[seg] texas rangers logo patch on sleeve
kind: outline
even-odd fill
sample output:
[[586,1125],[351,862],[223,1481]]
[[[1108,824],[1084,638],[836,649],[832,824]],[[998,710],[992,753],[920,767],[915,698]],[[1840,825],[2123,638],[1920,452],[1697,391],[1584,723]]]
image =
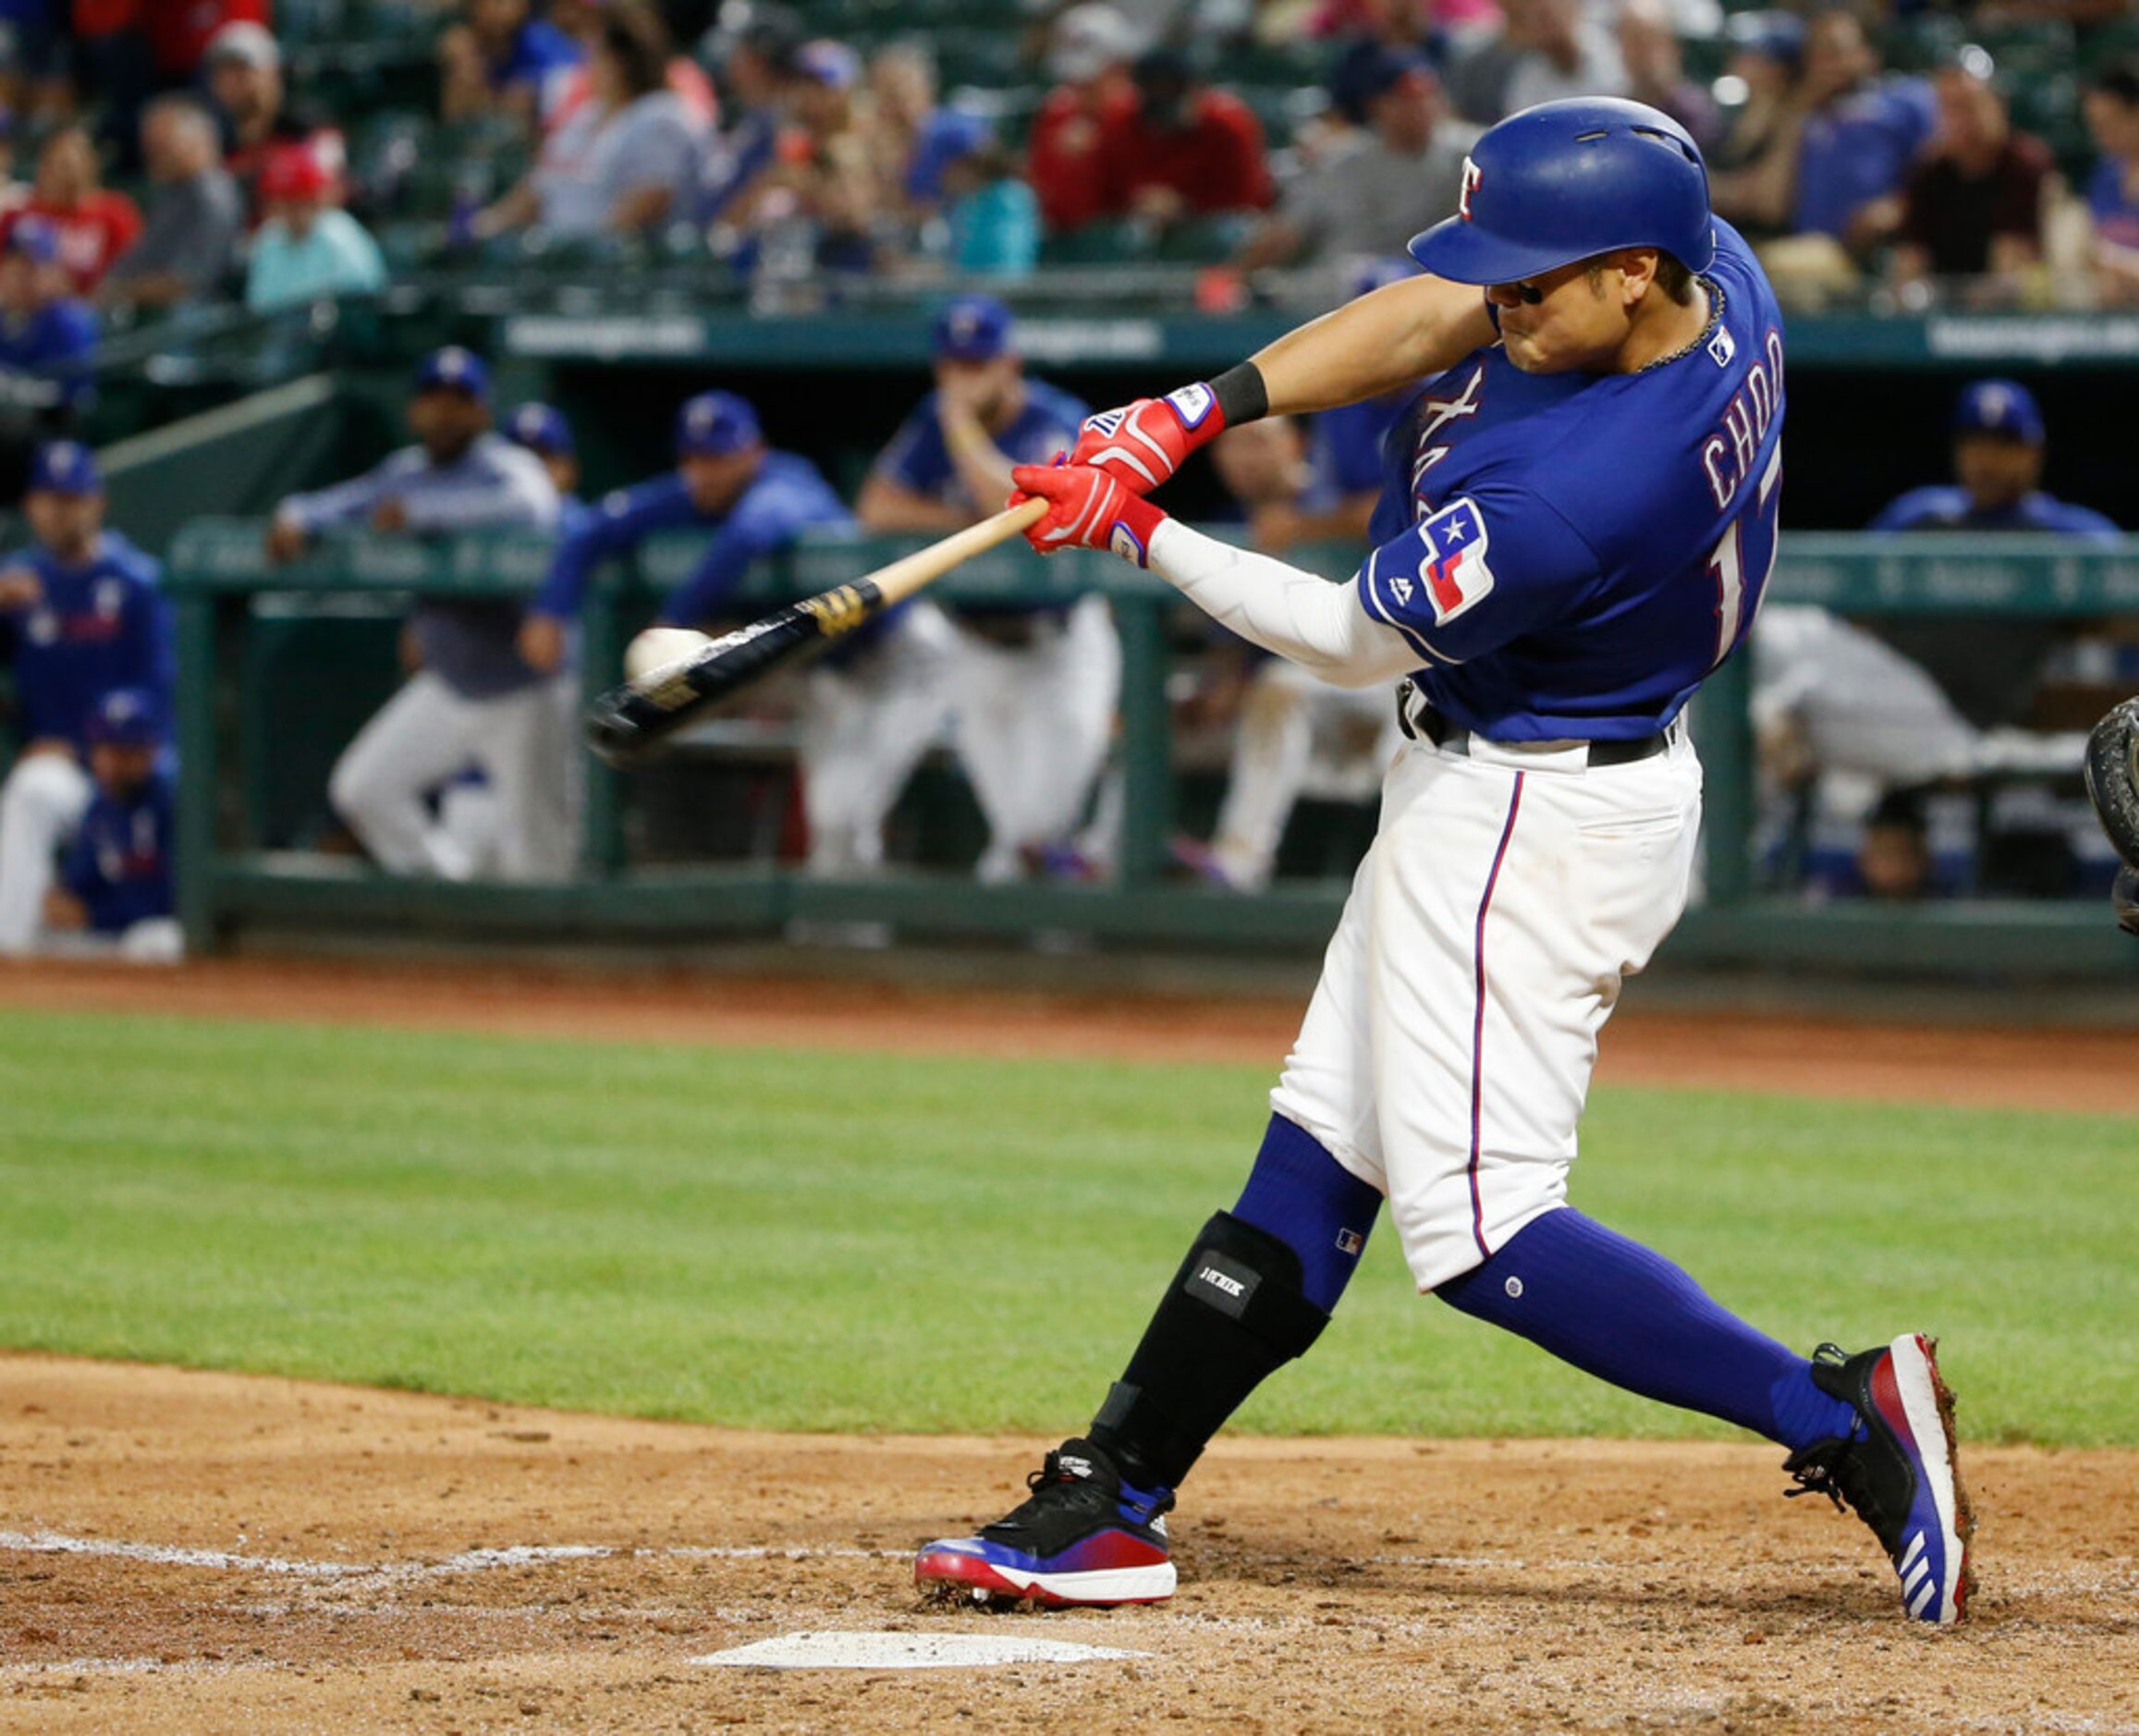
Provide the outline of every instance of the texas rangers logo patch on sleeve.
[[1471,498],[1461,497],[1422,520],[1415,530],[1424,546],[1418,574],[1433,607],[1436,625],[1443,625],[1475,605],[1492,591],[1496,580],[1487,560],[1489,535],[1484,518]]

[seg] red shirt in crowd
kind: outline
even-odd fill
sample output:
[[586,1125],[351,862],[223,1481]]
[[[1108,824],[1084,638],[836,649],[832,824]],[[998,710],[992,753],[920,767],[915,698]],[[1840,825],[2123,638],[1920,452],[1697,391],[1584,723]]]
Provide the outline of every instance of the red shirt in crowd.
[[26,214],[43,219],[56,233],[59,263],[67,268],[75,293],[86,295],[93,291],[113,263],[137,240],[142,226],[142,215],[133,201],[122,193],[100,189],[71,207],[50,206],[33,196],[0,215],[0,250],[4,248],[17,222]]
[[1051,91],[1035,116],[1029,137],[1027,176],[1034,190],[1045,226],[1055,233],[1074,229],[1113,213],[1106,182],[1106,140],[1138,109],[1139,98],[1125,78],[1101,91],[1093,108],[1079,89],[1065,85]]
[[1140,101],[1108,128],[1106,144],[1107,201],[1116,213],[1131,211],[1141,189],[1160,186],[1179,192],[1191,214],[1206,214],[1260,209],[1271,203],[1274,191],[1260,120],[1244,102],[1226,91],[1206,88],[1192,96],[1185,127],[1165,130],[1149,124]]
[[159,70],[169,76],[189,79],[199,68],[211,38],[226,23],[243,20],[268,26],[272,23],[269,0],[150,0],[144,10],[144,22]]
[[1907,186],[1901,237],[1925,251],[1934,275],[1978,275],[1989,270],[1992,238],[2003,235],[2040,242],[2045,184],[2055,172],[2056,163],[2047,146],[2031,134],[2011,132],[1988,173],[1977,177],[1965,177],[1950,157],[1933,158],[1915,168]]
[[1189,213],[1199,214],[1261,209],[1275,196],[1260,122],[1245,102],[1221,90],[1203,90],[1192,97],[1185,127],[1163,129],[1149,123],[1138,91],[1127,81],[1102,93],[1094,114],[1073,88],[1060,87],[1045,99],[1033,126],[1027,169],[1047,229],[1059,232],[1130,213],[1141,189],[1158,185],[1179,192]]

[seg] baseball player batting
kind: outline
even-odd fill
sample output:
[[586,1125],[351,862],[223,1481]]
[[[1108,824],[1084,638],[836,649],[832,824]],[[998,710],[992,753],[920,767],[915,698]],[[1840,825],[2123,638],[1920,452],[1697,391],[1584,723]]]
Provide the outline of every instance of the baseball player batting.
[[[1023,1505],[974,1535],[929,1544],[916,1560],[917,1581],[945,1595],[1068,1605],[1161,1601],[1175,1589],[1164,1517],[1210,1437],[1264,1379],[1314,1345],[1351,1276],[1384,1199],[1418,1289],[1633,1392],[1740,1424],[1782,1445],[1799,1486],[1855,1509],[1890,1556],[1909,1616],[1944,1624],[1964,1613],[1971,1519],[1957,1473],[1950,1402],[1927,1339],[1912,1333],[1852,1355],[1825,1344],[1809,1360],[1733,1316],[1676,1265],[1570,1207],[1566,1190],[1600,1028],[1683,908],[1693,861],[1702,778],[1681,709],[1745,634],[1775,558],[1784,397],[1782,317],[1743,238],[1710,215],[1705,164],[1679,124],[1634,102],[1581,98],[1526,109],[1484,134],[1464,167],[1459,213],[1410,243],[1427,275],[1384,288],[1293,333],[1217,378],[1093,417],[1064,466],[1018,470],[1017,485],[1050,507],[1027,535],[1038,549],[1100,546],[1157,572],[1234,631],[1347,686],[1397,680],[1408,742],[1386,778],[1379,832],[1355,879],[1242,1195],[1199,1230],[1133,1354],[1084,1434],[1047,1454]],[[1361,400],[1445,370],[1395,435],[1380,544],[1347,587],[1190,531],[1143,497],[1227,424]]]

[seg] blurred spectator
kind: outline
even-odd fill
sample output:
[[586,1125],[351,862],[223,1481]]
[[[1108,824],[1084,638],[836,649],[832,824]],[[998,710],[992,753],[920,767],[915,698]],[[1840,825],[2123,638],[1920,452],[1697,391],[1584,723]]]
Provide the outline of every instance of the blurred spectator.
[[2049,149],[2037,138],[2012,128],[2005,99],[1990,82],[1988,57],[1976,50],[1970,59],[1942,68],[1935,78],[1939,128],[1907,182],[1900,236],[1891,264],[1895,280],[1907,285],[1933,277],[1994,275],[1996,292],[2010,297],[2022,275],[2042,262],[2045,205],[2061,188]]
[[597,100],[593,63],[612,25],[620,24],[632,34],[656,36],[663,44],[665,83],[697,128],[712,128],[719,119],[718,102],[711,81],[691,55],[668,52],[671,33],[661,11],[646,0],[552,0],[552,21],[579,45],[580,59],[558,71],[544,97],[544,130],[555,135],[571,122],[583,107]]
[[1586,6],[1582,0],[1501,0],[1502,31],[1461,51],[1444,74],[1452,103],[1463,117],[1483,127],[1541,102],[1583,95],[1625,95],[1630,84],[1608,10]]
[[0,497],[13,498],[21,475],[21,462],[33,437],[68,431],[92,395],[92,365],[98,338],[97,319],[88,304],[70,295],[66,271],[57,262],[57,238],[41,219],[16,223],[0,251]]
[[244,201],[237,181],[221,161],[214,123],[209,113],[189,96],[174,95],[157,99],[142,112],[143,154],[157,188],[141,236],[107,275],[99,295],[104,303],[164,309],[220,293],[232,270],[245,226]]
[[1042,235],[1037,197],[1020,175],[1017,156],[980,126],[967,149],[947,153],[940,168],[941,189],[947,207],[947,262],[959,273],[1004,277],[1028,276],[1037,265]]
[[505,433],[508,440],[537,456],[556,490],[560,500],[559,539],[569,537],[589,520],[593,509],[578,498],[581,473],[573,431],[562,412],[549,405],[532,401],[519,405],[506,421]]
[[1107,122],[1104,147],[1104,212],[1161,229],[1192,218],[1253,213],[1268,206],[1275,193],[1259,119],[1241,98],[1203,82],[1186,53],[1163,49],[1148,52],[1134,64],[1135,101]]
[[11,111],[0,107],[0,214],[17,209],[31,197],[31,188],[17,177],[17,136],[15,116]]
[[1814,15],[1806,29],[1804,73],[1797,97],[1803,115],[1790,214],[1794,231],[1832,237],[1857,258],[1892,235],[1901,221],[1901,192],[1914,161],[1936,129],[1938,107],[1929,82],[1915,77],[1882,77],[1878,55],[1853,12],[1835,7]]
[[11,113],[40,116],[68,115],[76,104],[69,73],[70,27],[67,0],[0,0],[0,107]]
[[175,834],[176,794],[157,697],[142,688],[117,688],[106,693],[91,715],[85,733],[93,792],[59,871],[57,883],[45,893],[43,937],[48,949],[116,956],[136,962],[176,962],[183,954],[183,935],[176,918]]
[[262,171],[261,189],[269,215],[252,240],[244,300],[252,311],[264,312],[319,300],[375,292],[385,286],[387,272],[378,246],[361,224],[338,204],[335,182],[304,145],[282,145],[268,155]]
[[834,269],[868,270],[874,256],[874,232],[878,214],[875,177],[868,141],[859,126],[855,104],[862,70],[859,55],[844,43],[819,38],[797,50],[790,89],[791,113],[799,127],[782,137],[780,166],[774,172],[758,213],[760,226],[799,215],[812,230],[814,264]]
[[1805,31],[1803,20],[1788,11],[1739,13],[1729,21],[1726,79],[1735,80],[1744,93],[1719,138],[1707,153],[1713,206],[1754,241],[1788,234],[1803,112],[1796,93],[1803,72]]
[[226,165],[243,190],[249,221],[263,215],[257,182],[268,153],[278,145],[301,144],[311,151],[318,163],[339,182],[347,168],[346,142],[338,127],[324,113],[288,99],[283,76],[280,48],[272,34],[259,24],[241,21],[224,25],[209,42],[204,61],[207,86],[224,138]]
[[698,208],[708,220],[716,223],[730,219],[729,206],[773,166],[784,123],[784,104],[796,57],[806,37],[801,24],[786,7],[752,6],[735,29],[716,31],[713,45],[726,95],[729,126],[709,142],[705,179]]
[[[329,800],[374,860],[390,873],[470,879],[483,863],[465,841],[434,819],[427,801],[474,762],[493,792],[497,830],[489,851],[500,877],[515,880],[557,877],[568,871],[573,853],[563,710],[544,672],[529,666],[516,649],[523,611],[515,602],[420,599],[404,634],[404,660],[411,677],[346,749],[330,776]],[[430,355],[418,372],[408,421],[417,441],[349,483],[286,498],[276,510],[265,545],[273,562],[295,558],[322,530],[347,525],[385,535],[498,529],[550,531],[558,519],[556,492],[536,458],[491,431],[488,369],[471,351],[450,347]]]
[[1131,27],[1116,8],[1098,0],[1088,0],[1063,12],[1054,23],[1045,67],[1056,82],[1034,116],[1028,142],[1028,176],[1048,231],[1070,232],[1096,220],[1110,210],[1106,164],[1107,141],[1139,102],[1129,70],[1137,42]]
[[[2033,394],[2014,380],[1986,378],[1965,388],[1952,416],[1955,484],[1918,487],[1897,497],[1871,521],[1876,532],[2055,532],[2110,546],[2122,541],[2117,527],[2101,513],[2055,498],[2040,490],[2047,441],[2044,419]],[[2028,712],[2044,658],[2071,633],[2071,623],[2047,617],[1885,617],[1868,624],[1879,638],[1928,670],[1962,715],[1979,728],[2019,722]]]
[[73,52],[80,97],[101,116],[99,141],[117,153],[115,167],[123,174],[138,166],[140,110],[160,87],[152,45],[141,21],[145,0],[71,0]]
[[76,442],[55,442],[37,449],[23,505],[35,543],[0,566],[0,650],[10,652],[23,747],[0,791],[0,955],[26,951],[37,943],[57,852],[75,832],[92,800],[87,727],[108,694],[119,689],[144,690],[165,717],[172,691],[172,642],[155,562],[104,524],[104,496],[94,456]]
[[440,38],[441,118],[453,124],[496,114],[531,129],[544,112],[546,98],[558,77],[584,58],[579,43],[546,19],[532,16],[530,0],[462,0],[463,21],[449,27]]
[[589,63],[590,96],[551,134],[530,177],[474,219],[473,233],[481,239],[535,221],[558,237],[581,239],[645,233],[692,212],[700,174],[703,127],[666,84],[668,44],[665,29],[650,12],[621,7],[601,24]]
[[1479,135],[1476,127],[1447,116],[1437,81],[1420,55],[1377,46],[1346,62],[1341,79],[1332,86],[1333,102],[1367,132],[1355,147],[1336,152],[1290,182],[1277,209],[1256,230],[1234,262],[1241,268],[1392,254],[1413,235],[1454,212],[1465,154]]
[[1627,78],[1624,95],[1655,107],[1679,121],[1705,152],[1716,142],[1721,132],[1721,114],[1708,91],[1686,75],[1679,28],[1668,0],[1620,0],[1617,39]]
[[[958,605],[945,675],[957,752],[988,825],[989,839],[976,871],[983,883],[999,883],[1045,868],[1051,853],[1066,851],[1106,761],[1119,681],[1120,649],[1106,598],[1091,593],[1071,605],[1011,602]],[[1056,386],[1025,376],[1009,309],[990,296],[962,296],[938,312],[932,330],[935,389],[915,408],[872,466],[856,513],[868,530],[935,533],[979,520],[1009,493],[1012,465],[1043,462],[1074,443],[1086,406]]]
[[142,228],[141,214],[130,197],[102,188],[97,153],[87,128],[70,123],[51,133],[39,154],[35,181],[29,200],[0,219],[0,240],[17,218],[27,214],[45,222],[56,236],[59,258],[77,294],[92,295],[111,264],[135,242]]
[[269,29],[269,0],[144,0],[141,19],[151,42],[160,79],[167,89],[194,83],[216,43],[228,40],[234,31],[255,32],[274,43]]
[[2092,226],[2094,276],[2098,294],[2109,304],[2139,302],[2139,58],[2123,58],[2109,63],[2091,79],[2083,100],[2089,132],[2100,153],[2086,189],[2086,203]]

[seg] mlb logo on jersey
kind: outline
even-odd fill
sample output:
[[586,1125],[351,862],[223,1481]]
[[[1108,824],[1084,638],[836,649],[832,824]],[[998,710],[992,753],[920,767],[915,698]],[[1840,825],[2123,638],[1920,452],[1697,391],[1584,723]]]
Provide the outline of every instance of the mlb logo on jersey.
[[[1492,591],[1495,581],[1487,558],[1489,533],[1482,515],[1472,500],[1463,496],[1421,521],[1415,530],[1423,546],[1417,577],[1433,608],[1436,625],[1443,625],[1474,605]],[[1412,581],[1399,577],[1391,581],[1391,590],[1405,608],[1412,606]]]

